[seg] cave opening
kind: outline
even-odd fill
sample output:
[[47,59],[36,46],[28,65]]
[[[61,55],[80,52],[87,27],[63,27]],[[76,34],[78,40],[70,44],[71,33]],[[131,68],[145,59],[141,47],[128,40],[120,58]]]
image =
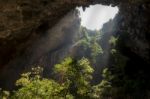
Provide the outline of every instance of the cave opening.
[[[96,42],[92,42],[91,45],[91,46],[95,46],[94,43],[98,44],[100,48],[101,49],[97,48],[98,51],[99,49],[99,52],[97,52],[96,61],[96,63],[92,63],[93,67],[94,65],[94,71],[92,83],[94,84],[98,84],[102,79],[102,70],[105,68],[109,67],[109,62],[111,59],[111,58],[110,54],[116,51],[115,46],[111,43],[115,43],[114,44],[117,42],[118,38],[116,35],[117,33],[115,32],[117,28],[117,24],[118,20],[117,15],[119,12],[119,8],[116,6],[112,7],[111,5],[107,5],[97,4],[95,5],[91,5],[88,7],[87,8],[79,7],[75,8],[79,11],[79,18],[81,19],[80,24],[80,28],[81,35],[80,33],[81,38],[85,36],[85,39],[87,35],[87,37],[89,42],[93,40],[89,38],[96,38]],[[88,52],[87,50],[78,51],[79,56],[91,58],[91,55],[88,53],[92,53],[89,48]],[[85,32],[86,36],[84,34]],[[101,50],[101,53],[100,51]]]
[[88,29],[93,30],[97,30],[102,29],[104,23],[108,22],[108,21],[113,19],[119,11],[119,8],[117,6],[113,7],[111,5],[107,6],[105,5],[98,4],[94,5],[91,5],[85,9],[82,7],[77,7],[78,11],[79,9],[81,21],[81,26],[83,26],[87,28]]
[[[118,7],[105,6],[100,4],[95,4],[97,5],[91,5],[83,11],[82,7],[77,7],[73,10],[69,12],[58,21],[58,23],[54,24],[53,27],[49,28],[50,23],[51,22],[47,21],[46,22],[41,24],[36,30],[36,34],[39,38],[33,41],[29,47],[27,48],[30,50],[25,51],[25,55],[24,53],[21,57],[13,59],[14,64],[10,64],[10,67],[14,67],[16,66],[25,68],[26,69],[24,70],[28,70],[34,65],[38,65],[43,66],[44,70],[43,75],[46,77],[51,77],[52,75],[52,69],[54,65],[60,62],[66,57],[70,56],[76,59],[80,59],[83,57],[89,58],[93,63],[93,68],[95,68],[94,77],[92,82],[95,84],[99,83],[101,79],[101,75],[100,71],[102,71],[103,67],[107,65],[109,56],[110,46],[108,43],[108,41],[113,34],[113,33],[110,26],[111,26],[115,26],[114,23],[113,19],[119,11]],[[98,52],[94,53],[91,51],[91,47],[95,47],[94,46],[93,42],[95,38],[96,40],[95,44],[99,44],[98,47]],[[84,34],[86,31],[89,38],[89,42],[87,39],[86,42],[90,45],[82,45],[82,44],[85,39],[86,38]],[[103,55],[96,55],[97,59],[97,63],[95,64],[92,58],[93,58],[92,54],[102,54],[103,51]],[[16,72],[14,83],[18,76],[24,69],[20,68],[19,68],[18,72]],[[104,35],[103,35],[100,40],[99,35],[95,33],[102,31]],[[12,88],[15,86],[7,86],[7,84],[3,84],[6,85],[3,87],[8,87]],[[8,78],[11,78],[11,75],[9,75]],[[106,26],[102,26],[105,24],[106,24]],[[109,32],[105,30],[110,30]],[[78,13],[75,12],[78,10]],[[107,26],[107,22],[108,22],[108,26]]]

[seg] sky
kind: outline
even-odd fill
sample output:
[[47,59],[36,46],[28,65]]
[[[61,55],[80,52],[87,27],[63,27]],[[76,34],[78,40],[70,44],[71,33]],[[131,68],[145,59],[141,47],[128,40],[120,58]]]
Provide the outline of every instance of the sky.
[[100,4],[98,5],[92,5],[89,7],[85,9],[87,10],[83,11],[82,7],[80,7],[76,8],[80,11],[81,23],[81,25],[87,28],[88,29],[94,30],[98,30],[102,28],[103,24],[110,20],[111,19],[113,19],[118,12],[118,10],[119,12],[118,7],[114,7],[101,5]]

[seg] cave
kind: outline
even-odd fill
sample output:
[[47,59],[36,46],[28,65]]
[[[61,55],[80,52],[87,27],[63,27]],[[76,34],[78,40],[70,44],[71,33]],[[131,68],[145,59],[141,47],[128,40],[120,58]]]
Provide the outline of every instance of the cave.
[[[21,73],[25,72],[31,69],[32,66],[42,65],[44,68],[44,76],[47,77],[50,75],[51,69],[52,66],[57,63],[65,57],[68,52],[71,56],[75,56],[77,58],[81,56],[75,53],[80,53],[76,47],[70,47],[74,42],[76,34],[79,30],[81,24],[85,27],[85,23],[80,23],[81,19],[77,17],[79,12],[75,9],[82,9],[86,11],[90,6],[101,4],[107,6],[116,7],[118,8],[118,12],[116,16],[101,26],[101,30],[106,33],[118,37],[118,41],[115,48],[126,60],[123,70],[123,75],[118,75],[122,73],[116,71],[115,65],[117,65],[116,60],[113,55],[109,55],[109,59],[107,59],[107,63],[102,65],[108,65],[113,74],[118,73],[117,77],[121,80],[127,79],[129,80],[121,83],[116,81],[112,82],[115,87],[126,86],[122,93],[126,93],[128,96],[124,97],[118,95],[119,99],[131,99],[133,98],[129,96],[135,96],[133,99],[143,99],[143,98],[148,99],[150,87],[149,71],[150,61],[150,55],[149,20],[150,14],[149,12],[150,4],[149,0],[89,0],[28,0],[24,1],[14,0],[1,0],[0,3],[0,68],[0,88],[7,90],[12,90],[16,89],[14,84],[19,77]],[[103,40],[99,43],[103,46],[101,47],[107,48],[105,40]],[[94,74],[98,81],[95,81],[96,83],[103,78],[97,78],[101,75]],[[111,36],[104,35],[107,40]],[[102,62],[100,58],[98,63]],[[139,82],[140,83],[135,83],[131,81]],[[111,53],[105,53],[105,55]],[[128,92],[124,91],[128,89]],[[123,83],[127,83],[126,85]]]

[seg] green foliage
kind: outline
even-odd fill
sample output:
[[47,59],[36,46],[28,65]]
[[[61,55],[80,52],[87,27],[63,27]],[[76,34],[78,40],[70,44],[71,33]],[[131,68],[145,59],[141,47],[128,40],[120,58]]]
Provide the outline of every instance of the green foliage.
[[102,98],[103,97],[107,97],[111,96],[112,90],[111,80],[113,79],[113,75],[111,73],[108,69],[109,68],[105,68],[103,71],[102,75],[103,77],[104,78],[98,86],[100,87],[100,97]]
[[90,46],[91,50],[91,53],[92,51],[91,55],[95,60],[96,56],[98,56],[98,55],[103,53],[103,51],[99,44],[97,42],[93,42],[94,43]]
[[117,50],[115,49],[111,49],[111,54],[113,54],[117,53]]
[[[68,81],[70,81],[70,88],[68,89],[72,89],[73,87],[73,92],[72,90],[68,90],[73,94],[75,98],[84,99],[102,99],[110,96],[112,91],[112,87],[110,82],[113,78],[112,74],[111,73],[107,68],[103,70],[103,74],[102,74],[104,79],[100,82],[100,84],[92,86],[90,83],[90,80],[92,80],[92,74],[94,71],[92,67],[91,69],[90,62],[85,58],[80,59],[82,60],[76,61],[75,61],[70,58],[66,58],[64,61],[59,64],[55,65],[54,71],[58,71],[54,73],[57,73],[61,75],[62,70],[63,70],[63,74],[65,74],[65,76],[63,82]],[[66,69],[63,69],[64,67]],[[60,69],[61,67],[62,69]]]
[[10,92],[8,91],[3,91],[0,87],[0,99],[8,99],[10,95]]
[[60,79],[56,80],[48,79],[42,77],[42,73],[43,69],[40,67],[32,68],[32,71],[30,72],[25,73],[21,74],[21,78],[16,81],[16,87],[17,85],[19,89],[13,92],[13,93],[9,98],[9,93],[6,91],[1,92],[0,94],[0,98],[3,99],[45,99],[74,99],[80,97],[78,98],[86,99],[86,97],[89,97],[88,94],[89,93],[91,88],[90,81],[92,78],[92,74],[94,70],[91,68],[90,63],[87,58],[82,58],[81,60],[77,61],[76,61],[71,58],[65,58],[60,64],[56,64],[54,68],[54,73],[59,76]]
[[109,41],[109,42],[112,46],[116,46],[116,44],[118,40],[119,39],[113,36],[112,35]]
[[60,64],[56,64],[54,68],[55,69],[53,69],[55,74],[59,75],[59,76],[60,79],[59,79],[62,83],[63,81],[68,79],[69,76],[70,78],[72,74],[73,76],[73,72],[70,70],[73,68],[71,68],[73,61],[70,57],[69,58],[65,58],[64,61],[63,60]]
[[68,93],[64,94],[66,92],[63,90],[67,89],[68,85],[67,87],[67,82],[62,84],[60,84],[54,81],[55,80],[51,80],[41,77],[40,75],[42,71],[42,68],[38,67],[36,68],[32,68],[32,72],[30,72],[22,74],[20,79],[18,81],[17,79],[16,85],[20,87],[19,90],[15,91],[14,95],[10,98],[15,99],[22,99],[20,98],[25,99],[59,99],[57,98],[62,99],[72,99],[70,98],[74,96],[72,96]]
[[84,28],[83,29],[82,27],[81,32],[83,35],[83,37],[77,42],[78,44],[78,46],[83,46],[84,48],[84,52],[86,50],[90,50],[90,57],[91,55],[90,59],[91,57],[94,63],[95,61],[97,56],[103,53],[103,51],[101,47],[98,42],[99,41],[101,36],[99,31],[95,31],[95,35],[94,33],[91,35],[89,35],[88,30]]
[[69,79],[70,80],[74,77],[75,77],[86,76],[82,78],[91,78],[91,75],[93,72],[94,71],[92,67],[91,69],[90,62],[87,60],[89,59],[83,58],[81,60],[77,61],[73,60],[70,58],[65,58],[64,61],[63,60],[60,64],[56,64],[54,68],[54,73],[61,75],[59,76],[64,76],[62,77],[66,79],[63,80],[65,80]]
[[32,68],[32,71],[30,72],[24,73],[20,76],[22,77],[16,81],[16,87],[17,85],[19,89],[13,92],[14,93],[10,96],[9,97],[9,92],[5,91],[1,92],[0,94],[0,98],[3,99],[102,99],[110,95],[111,89],[111,85],[110,81],[112,78],[110,71],[107,70],[109,69],[104,69],[103,74],[104,80],[102,80],[100,84],[96,85],[91,85],[90,81],[92,80],[92,74],[94,71],[90,64],[89,60],[85,58],[83,58],[79,60],[73,60],[72,58],[68,57],[69,58],[65,58],[60,64],[56,64],[53,69],[58,79],[56,80],[49,79],[42,77],[42,75],[43,69],[40,67]]
[[100,84],[97,85],[92,87],[93,92],[91,96],[92,98],[97,99],[105,99],[106,97],[110,97],[111,95],[111,90],[112,86],[111,86],[110,82],[109,82],[106,80],[102,80]]
[[120,51],[115,50],[115,53],[112,53],[111,58],[113,62],[113,65],[111,69],[113,77],[112,81],[113,91],[112,96],[116,98],[124,97],[126,96],[126,92],[124,91],[129,91],[128,89],[132,87],[133,85],[134,87],[134,83],[130,81],[127,77],[125,73],[125,68],[128,58],[124,56],[120,53],[118,52]]
[[[72,60],[71,58],[67,58],[59,64],[56,64],[54,70],[55,73],[59,75],[59,82],[63,83],[67,81],[69,81],[70,82],[69,91],[76,95],[76,96],[81,97],[81,96],[83,97],[87,97],[87,94],[89,90],[88,88],[90,87],[90,81],[92,78],[93,68],[91,68],[90,63],[87,58],[82,58],[82,59],[78,61]],[[73,87],[74,89],[75,90],[71,90]]]
[[90,97],[94,99],[104,99],[111,96],[112,94],[111,95],[112,92],[111,79],[113,79],[113,77],[111,73],[108,69],[109,68],[105,68],[103,71],[102,75],[103,77],[103,79],[100,83],[100,84],[93,86],[92,86],[91,90],[92,90],[90,94]]

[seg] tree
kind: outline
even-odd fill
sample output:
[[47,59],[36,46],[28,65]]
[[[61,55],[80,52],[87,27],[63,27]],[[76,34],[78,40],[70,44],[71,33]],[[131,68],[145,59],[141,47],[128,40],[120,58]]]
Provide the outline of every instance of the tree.
[[[65,99],[63,98],[67,99],[71,99],[72,95],[68,94],[64,94],[64,90],[66,89],[67,85],[65,84],[60,84],[56,82],[53,80],[48,79],[41,77],[42,68],[38,67],[36,68],[32,68],[32,72],[30,72],[22,74],[20,79],[18,80],[17,80],[16,84],[19,88],[20,87],[17,91],[15,91],[13,96],[10,98],[15,99]],[[71,97],[69,98],[66,97]]]
[[81,33],[84,35],[80,38],[82,39],[79,39],[77,43],[79,47],[80,46],[83,46],[84,50],[82,51],[86,52],[88,49],[90,52],[90,57],[86,57],[92,59],[92,63],[93,61],[95,64],[96,61],[96,57],[101,54],[103,53],[103,51],[101,47],[98,42],[100,40],[101,36],[99,31],[92,31],[95,32],[90,35],[89,31],[85,28],[81,28]]
[[80,97],[88,97],[88,92],[91,86],[90,84],[90,80],[92,79],[93,68],[91,68],[90,63],[87,58],[82,58],[81,60],[77,61],[70,58],[67,58],[59,64],[56,64],[54,70],[55,74],[58,74],[60,79],[59,79],[60,81],[59,82],[63,83],[67,81],[71,82],[70,83],[69,89],[70,93],[71,93],[75,96],[79,98]]
[[61,62],[60,63],[55,65],[53,70],[56,75],[56,77],[59,79],[53,80],[55,79],[50,79],[42,77],[42,73],[43,69],[40,67],[32,68],[31,72],[24,73],[20,76],[22,77],[16,81],[16,86],[18,86],[18,90],[14,91],[12,95],[10,96],[9,97],[9,92],[5,91],[1,92],[0,97],[3,99],[102,99],[110,95],[111,89],[111,85],[110,80],[112,77],[110,72],[106,69],[103,71],[103,75],[104,79],[100,84],[96,85],[91,85],[90,81],[92,80],[92,74],[94,71],[90,64],[89,60],[87,58],[83,58],[79,60],[75,60],[69,57],[67,58],[66,58]]
[[24,73],[20,76],[22,77],[16,81],[16,87],[17,85],[19,89],[16,91],[15,91],[13,96],[11,96],[11,99],[21,99],[19,98],[26,99],[70,99],[79,98],[86,99],[86,97],[89,97],[89,93],[91,88],[90,81],[92,78],[92,74],[94,70],[91,68],[90,63],[87,58],[83,58],[80,60],[74,60],[71,58],[65,58],[60,64],[56,64],[53,69],[55,74],[57,75],[59,79],[57,80],[48,79],[43,77],[42,76],[42,71],[43,69],[39,67],[34,68],[33,67],[31,72]]
[[56,64],[54,70],[55,73],[58,74],[59,74],[59,78],[61,78],[59,82],[64,82],[69,81],[70,83],[68,90],[75,98],[84,99],[105,99],[106,97],[110,97],[112,92],[111,79],[112,81],[113,77],[110,71],[106,68],[104,69],[102,75],[104,79],[97,85],[91,85],[90,81],[92,80],[92,74],[94,71],[92,67],[90,66],[90,62],[85,58],[80,59],[82,60],[76,61],[70,58],[67,58],[59,64]]
[[105,68],[102,73],[103,79],[98,85],[96,85],[92,86],[91,90],[92,90],[90,94],[90,96],[94,99],[106,99],[106,98],[111,96],[112,94],[112,90],[111,81],[113,78],[112,74],[111,73],[108,69],[109,68]]

